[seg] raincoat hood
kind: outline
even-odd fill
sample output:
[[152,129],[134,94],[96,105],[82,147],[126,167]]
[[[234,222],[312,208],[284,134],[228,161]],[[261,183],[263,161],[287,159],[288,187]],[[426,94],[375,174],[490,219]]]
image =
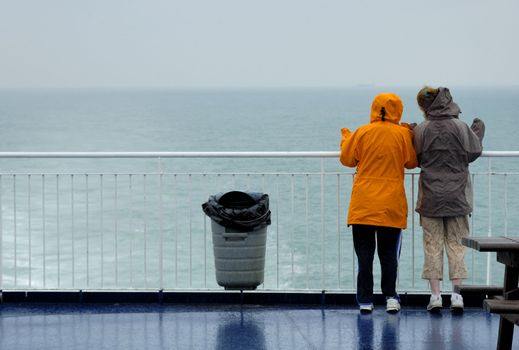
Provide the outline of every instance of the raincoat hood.
[[455,117],[457,118],[461,111],[458,105],[453,101],[452,97],[448,88],[439,87],[439,91],[437,96],[430,106],[429,106],[425,112],[427,118],[433,119],[438,118]]
[[382,93],[377,95],[373,101],[371,109],[371,122],[382,121],[388,121],[395,124],[398,124],[401,118],[403,110],[403,104],[399,96],[395,94],[391,93]]

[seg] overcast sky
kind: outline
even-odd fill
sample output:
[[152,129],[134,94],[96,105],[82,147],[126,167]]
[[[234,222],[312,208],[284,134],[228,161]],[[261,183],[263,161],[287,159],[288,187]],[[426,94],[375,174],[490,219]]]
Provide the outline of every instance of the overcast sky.
[[0,87],[261,87],[266,86],[285,87],[374,85],[378,86],[433,85],[519,85],[519,0],[395,0],[391,1],[299,0],[64,0],[0,0]]

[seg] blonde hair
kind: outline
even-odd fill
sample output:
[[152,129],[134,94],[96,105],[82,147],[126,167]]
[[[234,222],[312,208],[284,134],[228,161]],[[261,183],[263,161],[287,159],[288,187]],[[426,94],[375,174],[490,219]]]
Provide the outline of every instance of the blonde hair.
[[439,89],[428,86],[426,86],[420,90],[417,95],[417,102],[421,110],[425,112],[430,106],[437,96],[439,91]]

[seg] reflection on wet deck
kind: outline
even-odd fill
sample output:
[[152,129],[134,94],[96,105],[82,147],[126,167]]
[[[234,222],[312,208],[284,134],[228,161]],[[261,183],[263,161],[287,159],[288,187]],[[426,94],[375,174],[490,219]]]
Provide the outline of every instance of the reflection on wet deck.
[[355,307],[292,307],[236,306],[135,304],[131,305],[69,304],[64,305],[48,304],[2,304],[0,308],[0,349],[180,349],[417,349],[493,349],[496,345],[499,318],[488,314],[480,308],[468,308],[463,315],[452,315],[447,309],[439,314],[430,314],[419,308],[405,308],[400,314],[390,315],[380,308],[371,315],[360,315]]

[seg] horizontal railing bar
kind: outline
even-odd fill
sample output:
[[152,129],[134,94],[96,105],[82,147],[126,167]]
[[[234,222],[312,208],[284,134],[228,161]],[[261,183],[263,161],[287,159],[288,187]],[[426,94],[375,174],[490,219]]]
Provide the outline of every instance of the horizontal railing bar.
[[[335,158],[339,157],[340,152],[336,151],[304,151],[286,152],[281,152],[0,152],[0,158]],[[519,157],[519,151],[483,151],[482,157]]]
[[[174,172],[146,172],[124,173],[84,173],[55,173],[57,172],[50,173],[34,172],[30,173],[24,172],[0,172],[0,176],[70,176],[134,176],[153,175],[158,176],[162,175],[175,176],[188,176],[190,175],[199,176],[255,176],[272,175],[295,176],[307,176],[305,175],[317,176],[322,174],[322,172]],[[484,176],[493,175],[501,176],[512,175],[519,175],[519,172],[471,172],[472,175]],[[354,175],[356,171],[333,172],[325,171],[326,176],[341,175]],[[414,175],[419,175],[419,172],[405,172],[405,176]]]
[[481,155],[483,157],[519,157],[519,151],[483,151]]
[[[158,288],[140,288],[136,287],[130,288],[86,288],[82,289],[74,288],[47,288],[9,288],[2,290],[3,292],[20,293],[47,292],[60,293],[114,293],[137,292],[146,292],[155,293],[159,292],[168,293],[198,293],[212,293],[216,292],[227,293],[240,293],[240,290],[225,290],[219,287],[214,287],[202,288],[198,287],[190,288],[166,288],[162,289]],[[323,291],[336,294],[348,294],[355,293],[355,289],[349,288],[328,288],[324,290],[319,288],[278,289],[261,288],[261,290],[246,290],[245,293],[258,294],[266,293],[307,294],[322,294]],[[412,290],[412,293],[420,294],[424,294],[428,291],[426,289],[422,290]],[[375,288],[375,292],[379,292],[379,289]]]
[[0,158],[318,158],[327,157],[332,158],[340,156],[338,152],[321,152],[317,151],[315,152],[0,152]]
[[[181,172],[174,173],[164,172],[149,172],[127,173],[43,173],[39,172],[35,173],[15,173],[11,172],[3,173],[0,172],[0,176],[54,176],[58,175],[63,176],[93,176],[91,177],[100,176],[133,176],[154,175],[158,176],[162,175],[177,176],[186,176],[190,175],[205,176],[249,176],[253,175],[257,176],[264,175],[281,175],[291,176],[322,175],[322,172],[248,172],[244,173],[238,172]],[[348,172],[325,172],[326,175],[350,175],[355,174],[353,170]],[[413,173],[406,173],[407,175],[411,175]],[[505,173],[509,175],[514,173]],[[485,173],[486,176],[489,173]]]

